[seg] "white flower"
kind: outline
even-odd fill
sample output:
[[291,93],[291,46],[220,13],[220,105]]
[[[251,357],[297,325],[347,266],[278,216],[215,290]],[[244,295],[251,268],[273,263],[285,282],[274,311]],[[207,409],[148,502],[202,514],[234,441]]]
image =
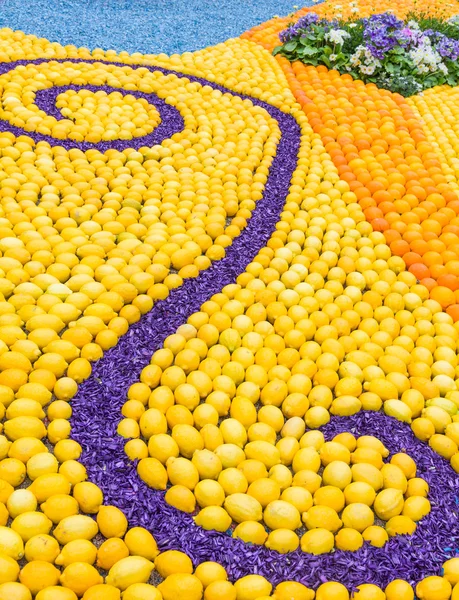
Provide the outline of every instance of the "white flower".
[[348,25],[349,28],[353,28],[357,27],[357,24],[356,23],[352,23]]
[[336,29],[338,30],[331,30],[325,34],[325,39],[326,39],[331,42],[337,44],[343,44],[345,39],[351,36],[350,35],[350,34],[344,30]]
[[330,61],[334,62],[335,61],[337,60],[338,56],[337,54],[331,54],[329,57]]
[[360,9],[356,7],[351,9],[351,13],[359,13],[360,11]]

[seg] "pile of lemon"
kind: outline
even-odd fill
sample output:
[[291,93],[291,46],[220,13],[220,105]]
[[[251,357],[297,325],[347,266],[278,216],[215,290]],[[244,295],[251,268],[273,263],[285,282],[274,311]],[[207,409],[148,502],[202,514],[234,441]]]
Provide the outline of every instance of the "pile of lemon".
[[[1,118],[29,132],[82,141],[132,139],[160,122],[152,107],[126,95],[66,91],[57,99],[70,123],[41,113],[34,102],[37,91],[57,85],[103,85],[156,94],[180,111],[186,128],[152,148],[84,152],[5,132],[0,133],[0,416],[0,600],[119,600],[252,600],[342,600],[351,596],[341,583],[327,582],[314,591],[292,581],[276,586],[255,574],[230,583],[219,564],[192,565],[188,557],[175,551],[159,554],[150,532],[131,528],[116,507],[104,506],[101,491],[87,480],[79,445],[70,439],[71,402],[79,384],[91,374],[91,362],[100,358],[158,300],[226,254],[224,249],[242,232],[264,188],[281,133],[273,118],[251,102],[178,77],[128,66],[143,61],[209,77],[237,91],[260,97],[296,117],[302,132],[298,161],[284,208],[272,238],[235,282],[207,301],[160,349],[129,392],[118,431],[125,438],[128,457],[139,460],[139,474],[146,482],[167,490],[167,500],[186,511],[199,502],[198,524],[222,528],[236,518],[241,539],[261,539],[261,517],[266,523],[298,525],[297,513],[312,526],[301,543],[309,552],[316,516],[325,511],[330,524],[338,518],[346,527],[321,535],[349,549],[366,532],[372,543],[397,533],[409,533],[429,508],[426,483],[415,477],[415,464],[405,455],[381,465],[385,451],[373,437],[365,443],[347,436],[326,444],[317,430],[334,415],[351,415],[361,410],[380,410],[410,424],[415,434],[459,469],[459,370],[457,359],[459,328],[406,269],[401,258],[392,257],[382,233],[373,232],[348,184],[340,179],[335,166],[289,90],[278,63],[258,45],[236,40],[192,54],[153,57],[61,46],[5,29],[0,32],[0,60],[79,57],[122,61],[126,66],[46,62],[20,66],[0,76]],[[443,577],[432,576],[417,584],[416,595],[424,600],[459,596],[458,559],[445,563]],[[363,583],[354,599],[413,600],[413,591],[406,582],[394,581],[384,590]],[[284,552],[295,546],[294,529],[272,527],[267,544]],[[370,508],[387,519],[386,528],[359,529]],[[280,495],[252,519],[254,504],[280,489]],[[215,492],[223,489],[222,505],[205,505]],[[152,571],[165,579],[157,588],[149,584]],[[349,499],[341,512],[336,507],[341,494]]]

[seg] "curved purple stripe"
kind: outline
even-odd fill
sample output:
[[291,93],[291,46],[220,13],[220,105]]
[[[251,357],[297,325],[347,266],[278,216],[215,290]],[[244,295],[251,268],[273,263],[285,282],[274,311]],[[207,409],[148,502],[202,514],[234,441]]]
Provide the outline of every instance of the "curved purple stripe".
[[[69,89],[77,91],[84,89],[95,92],[103,90],[108,94],[117,91],[124,95],[131,95],[146,100],[157,109],[161,117],[161,122],[152,132],[144,136],[137,137],[130,140],[117,140],[117,149],[149,147],[159,144],[176,133],[183,131],[184,127],[184,120],[177,108],[169,104],[154,94],[149,94],[138,91],[132,91],[121,88],[114,88],[110,86],[78,85],[67,85],[38,90],[36,94],[35,103],[40,109],[59,120],[64,118],[60,111],[55,105],[57,96]],[[83,142],[79,143],[71,142],[81,150],[96,149],[103,153],[114,146],[112,141],[103,141],[97,143]],[[62,144],[64,140],[59,140],[51,136],[47,136],[52,144]],[[29,131],[27,135],[32,136]]]

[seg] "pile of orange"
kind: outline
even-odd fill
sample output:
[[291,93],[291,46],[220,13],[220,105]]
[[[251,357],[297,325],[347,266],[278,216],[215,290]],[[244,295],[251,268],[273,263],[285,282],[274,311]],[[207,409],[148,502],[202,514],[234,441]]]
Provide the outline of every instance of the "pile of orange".
[[[305,112],[314,131],[320,134],[325,147],[337,168],[341,178],[349,183],[374,230],[383,232],[393,254],[402,257],[410,271],[430,290],[431,297],[439,302],[455,320],[459,318],[459,199],[445,174],[446,161],[436,150],[424,129],[424,125],[412,102],[397,94],[352,79],[350,75],[342,75],[323,66],[315,67],[298,62],[291,63],[282,57],[277,57],[293,93]],[[275,19],[243,35],[270,50],[280,43],[278,34],[286,25],[289,19]],[[352,17],[351,9],[341,10],[335,2],[329,2],[314,9],[303,9],[298,15],[314,10],[325,18],[340,11],[343,17]],[[402,18],[412,11],[427,12],[432,10],[426,2],[418,3],[409,1],[397,5],[395,13]],[[360,16],[388,10],[385,3],[369,6],[362,3],[357,6]],[[458,12],[456,8],[448,5],[443,16],[447,18]]]

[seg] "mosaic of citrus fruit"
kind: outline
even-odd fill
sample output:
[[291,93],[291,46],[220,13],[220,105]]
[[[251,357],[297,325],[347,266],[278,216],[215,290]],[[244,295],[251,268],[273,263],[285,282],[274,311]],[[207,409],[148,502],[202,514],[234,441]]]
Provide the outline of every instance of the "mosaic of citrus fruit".
[[459,162],[457,89],[444,85],[407,98],[327,69],[271,56],[281,31],[306,12],[367,16],[392,9],[402,19],[415,9],[446,20],[459,13],[459,4],[408,0],[393,6],[376,0],[343,6],[332,0],[287,17],[274,19],[218,46],[180,55],[144,55],[64,46],[5,28],[0,35],[0,600],[351,600],[459,600],[459,566],[457,500],[459,485]]

